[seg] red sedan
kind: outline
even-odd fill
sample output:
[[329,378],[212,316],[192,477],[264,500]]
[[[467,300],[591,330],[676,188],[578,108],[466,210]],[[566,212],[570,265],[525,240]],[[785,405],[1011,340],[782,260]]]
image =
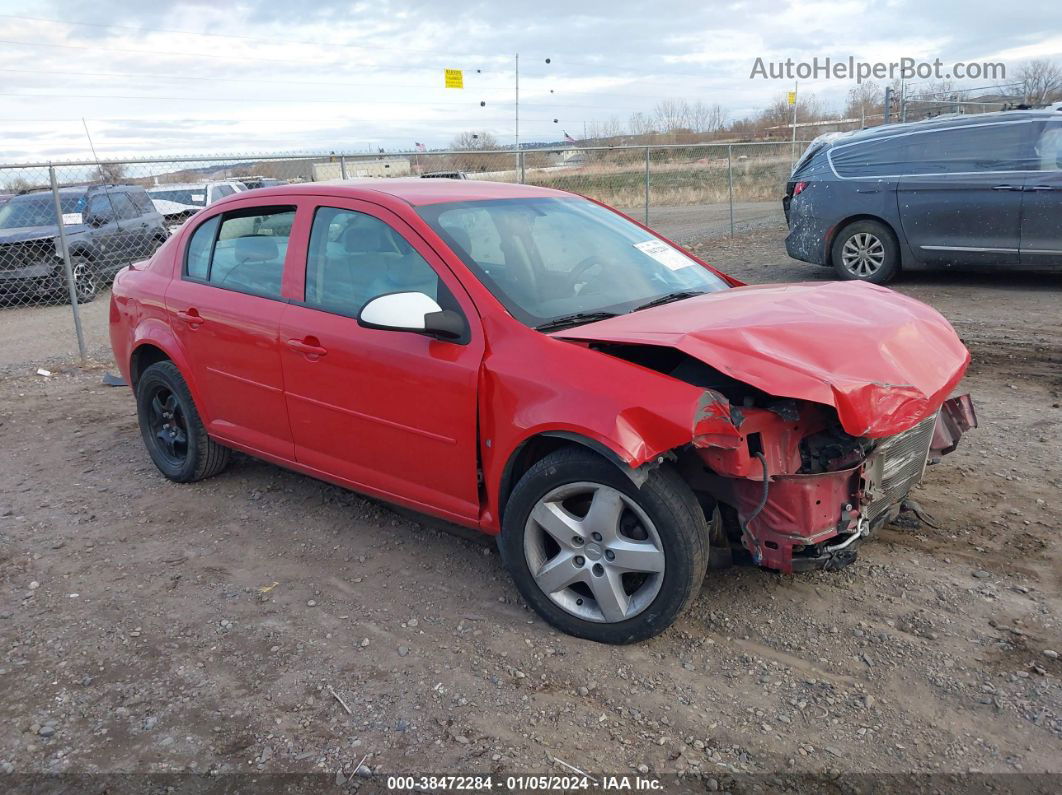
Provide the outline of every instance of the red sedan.
[[218,474],[234,449],[351,489],[498,536],[502,558],[527,602],[562,631],[604,642],[632,642],[662,632],[692,602],[708,569],[739,560],[784,572],[850,564],[859,541],[895,515],[931,457],[950,451],[975,420],[968,396],[950,397],[970,358],[945,318],[921,303],[867,283],[832,283],[744,286],[632,220],[594,201],[553,190],[505,184],[413,179],[285,186],[231,196],[200,212],[146,262],[127,267],[115,279],[109,322],[115,358],[135,392],[142,436],[155,465],[171,480],[188,483]]

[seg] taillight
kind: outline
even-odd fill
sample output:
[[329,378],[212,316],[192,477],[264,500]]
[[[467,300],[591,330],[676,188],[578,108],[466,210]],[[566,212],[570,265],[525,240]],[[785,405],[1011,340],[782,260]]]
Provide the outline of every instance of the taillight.
[[800,181],[795,183],[793,193],[793,197],[797,196],[807,188],[809,183],[806,181]]

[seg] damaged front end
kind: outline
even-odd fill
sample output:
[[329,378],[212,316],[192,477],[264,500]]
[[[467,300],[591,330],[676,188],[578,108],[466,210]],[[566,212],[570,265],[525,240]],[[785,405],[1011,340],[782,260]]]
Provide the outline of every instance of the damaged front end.
[[976,426],[976,417],[968,394],[952,396],[939,409],[903,432],[881,438],[854,437],[843,430],[832,407],[795,400],[768,401],[763,407],[735,405],[724,395],[709,388],[703,395],[693,427],[693,456],[683,456],[683,472],[693,488],[709,495],[729,513],[731,537],[736,536],[756,565],[785,572],[840,568],[854,560],[856,543],[899,513],[904,498],[921,479],[927,462],[954,450],[962,433]]

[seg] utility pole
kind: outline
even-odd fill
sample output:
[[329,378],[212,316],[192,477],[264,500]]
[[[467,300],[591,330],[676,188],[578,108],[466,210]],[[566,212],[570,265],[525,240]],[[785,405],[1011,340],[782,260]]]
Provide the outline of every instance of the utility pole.
[[891,110],[893,89],[889,86],[886,86],[884,93],[883,120],[883,124],[889,124],[891,119]]
[[522,182],[520,148],[519,119],[519,55],[517,52],[515,55],[515,156],[516,182]]
[[791,164],[795,165],[796,160],[795,156],[796,142],[797,105],[798,101],[798,82],[794,82],[792,124],[791,151]]

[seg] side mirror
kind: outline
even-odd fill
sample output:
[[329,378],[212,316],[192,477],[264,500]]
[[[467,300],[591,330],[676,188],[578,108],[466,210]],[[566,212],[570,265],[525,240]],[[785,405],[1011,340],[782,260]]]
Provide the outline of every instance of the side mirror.
[[433,298],[421,292],[403,292],[382,295],[370,300],[362,309],[358,318],[359,324],[365,327],[384,330],[415,332],[446,340],[457,341],[464,337],[467,330],[464,318],[459,313],[452,310],[443,310]]

